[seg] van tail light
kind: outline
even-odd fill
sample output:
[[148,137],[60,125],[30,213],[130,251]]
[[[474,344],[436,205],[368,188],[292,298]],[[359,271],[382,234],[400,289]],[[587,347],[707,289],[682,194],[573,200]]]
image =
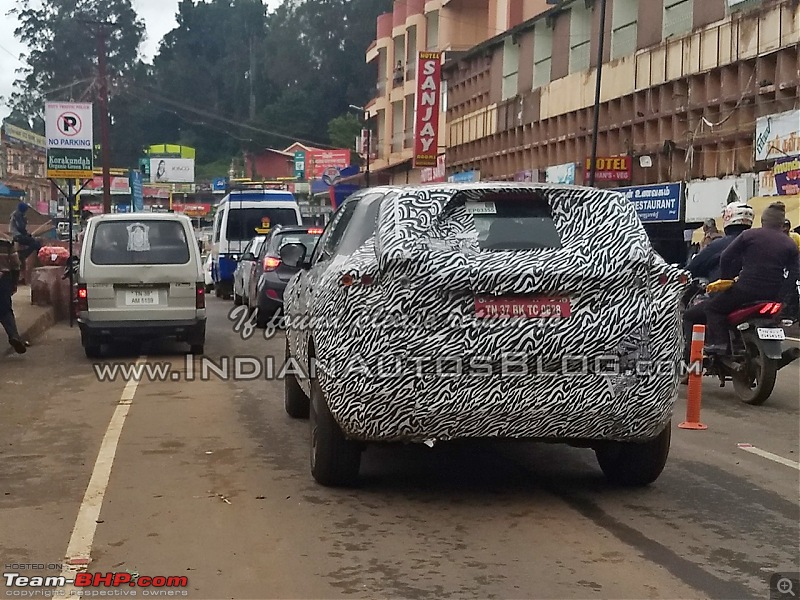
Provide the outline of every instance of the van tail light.
[[196,286],[196,309],[203,309],[206,307],[205,300],[205,289],[204,284],[197,283]]
[[281,260],[278,258],[268,256],[264,258],[263,265],[263,271],[267,272],[276,270],[281,264]]
[[76,312],[88,311],[88,290],[86,284],[80,284],[77,286],[76,295],[75,308]]

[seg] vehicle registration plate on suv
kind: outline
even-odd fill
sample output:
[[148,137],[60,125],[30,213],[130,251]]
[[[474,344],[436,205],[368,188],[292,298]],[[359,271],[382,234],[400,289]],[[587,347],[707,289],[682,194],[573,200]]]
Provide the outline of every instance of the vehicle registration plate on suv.
[[564,318],[571,316],[571,306],[569,298],[561,297],[511,297],[477,296],[475,300],[475,315],[479,318]]

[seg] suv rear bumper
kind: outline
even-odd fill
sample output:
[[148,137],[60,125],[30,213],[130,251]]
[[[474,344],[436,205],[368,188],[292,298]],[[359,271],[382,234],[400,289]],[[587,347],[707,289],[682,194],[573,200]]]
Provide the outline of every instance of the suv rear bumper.
[[85,347],[90,339],[92,344],[105,343],[115,339],[173,338],[181,342],[186,342],[193,345],[205,343],[206,319],[158,321],[86,321],[78,318],[78,324],[81,332],[82,342]]

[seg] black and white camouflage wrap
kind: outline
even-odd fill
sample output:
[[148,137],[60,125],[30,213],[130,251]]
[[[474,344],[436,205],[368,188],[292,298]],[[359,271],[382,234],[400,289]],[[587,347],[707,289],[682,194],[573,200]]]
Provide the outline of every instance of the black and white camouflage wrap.
[[[666,264],[654,251],[633,206],[620,194],[588,188],[526,184],[481,183],[387,188],[378,219],[377,234],[351,256],[340,256],[298,275],[286,290],[288,352],[304,366],[311,365],[310,346],[319,365],[315,372],[332,413],[348,436],[369,441],[418,441],[481,437],[634,441],[654,438],[670,420],[677,391],[682,340],[678,303],[684,287],[680,271]],[[480,251],[473,219],[462,204],[494,192],[529,194],[538,190],[547,197],[563,248],[525,251]],[[567,318],[539,319],[527,318],[478,319],[474,315],[475,295],[562,295],[571,297],[572,315]],[[364,273],[376,277],[376,284],[341,286],[341,277],[349,273],[357,283]],[[495,369],[503,356],[521,366],[505,374]],[[300,383],[309,393],[307,380]]]

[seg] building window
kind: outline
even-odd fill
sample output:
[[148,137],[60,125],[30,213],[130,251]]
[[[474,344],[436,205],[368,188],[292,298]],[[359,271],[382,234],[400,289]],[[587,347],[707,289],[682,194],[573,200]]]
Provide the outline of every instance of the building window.
[[519,46],[511,37],[510,37],[505,40],[503,55],[503,90],[502,88],[503,101],[518,95]]
[[571,10],[570,37],[570,49],[569,66],[570,74],[588,69],[590,65],[591,35],[592,25],[592,16],[591,12],[586,6],[584,2],[580,1],[575,3]]
[[427,31],[427,43],[426,47],[427,51],[437,51],[439,46],[439,11],[432,11],[426,15]]
[[613,4],[612,25],[611,56],[612,60],[632,55],[636,52],[638,37],[638,0],[615,0]]
[[416,69],[418,60],[417,43],[417,26],[411,26],[408,30],[406,41],[407,46],[406,51],[406,75],[408,81],[414,81],[416,74]]
[[534,79],[533,88],[535,89],[551,83],[552,68],[553,31],[548,25],[546,21],[541,21],[535,25],[534,32]]
[[763,0],[728,0],[728,13],[731,14],[738,12],[746,11],[756,7],[762,4]]
[[690,32],[693,27],[693,10],[694,0],[664,0],[663,35],[664,40]]

